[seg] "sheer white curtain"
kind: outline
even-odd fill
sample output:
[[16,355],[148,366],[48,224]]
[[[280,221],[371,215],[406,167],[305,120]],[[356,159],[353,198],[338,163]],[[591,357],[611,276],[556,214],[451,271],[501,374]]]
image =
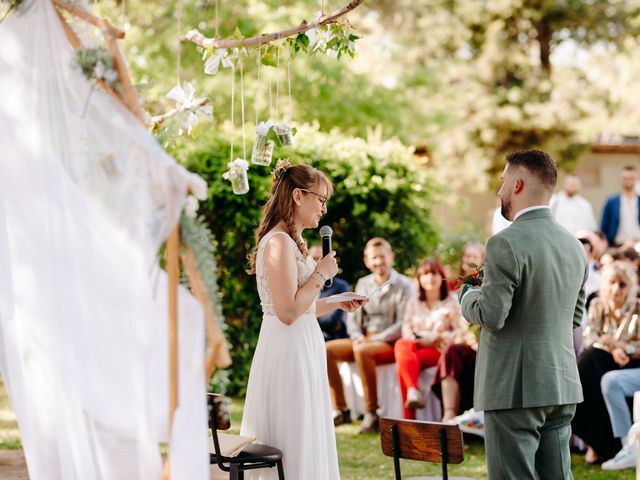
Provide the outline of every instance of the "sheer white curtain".
[[[30,476],[33,480],[160,479],[162,466],[158,444],[166,439],[168,418],[166,279],[154,260],[156,251],[180,215],[189,185],[199,180],[174,162],[129,112],[101,91],[93,91],[85,112],[85,102],[92,86],[73,65],[73,54],[50,0],[27,0],[0,25],[0,267],[0,371],[17,415]],[[204,372],[204,332],[201,308],[189,293],[180,290],[180,405],[174,423],[171,466],[173,479],[208,479],[208,466]]]

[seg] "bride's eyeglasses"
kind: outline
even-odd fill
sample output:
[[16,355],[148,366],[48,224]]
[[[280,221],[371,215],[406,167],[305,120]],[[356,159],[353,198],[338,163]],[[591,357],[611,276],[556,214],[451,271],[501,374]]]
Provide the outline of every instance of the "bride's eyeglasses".
[[312,194],[318,197],[323,207],[324,206],[325,206],[328,200],[329,199],[325,196],[309,190],[308,189],[300,188],[301,191]]

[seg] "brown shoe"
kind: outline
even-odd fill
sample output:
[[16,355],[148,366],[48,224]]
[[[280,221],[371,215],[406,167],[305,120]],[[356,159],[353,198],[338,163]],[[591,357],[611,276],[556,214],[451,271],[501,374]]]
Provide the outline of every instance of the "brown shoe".
[[370,433],[374,433],[379,432],[379,416],[374,412],[367,412],[364,417],[362,423],[358,432],[360,434]]
[[350,411],[351,410],[348,409],[344,410],[334,410],[333,418],[334,426],[337,426],[351,423],[351,416]]
[[411,409],[420,409],[425,407],[425,403],[423,395],[420,390],[416,388],[410,387],[412,388],[408,388],[406,401],[405,404],[406,408]]

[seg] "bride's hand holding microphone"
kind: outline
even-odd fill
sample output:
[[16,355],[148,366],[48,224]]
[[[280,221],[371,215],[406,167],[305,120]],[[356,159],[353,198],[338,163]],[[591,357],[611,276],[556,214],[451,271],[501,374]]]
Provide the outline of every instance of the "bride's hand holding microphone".
[[338,270],[338,265],[335,257],[337,252],[332,251],[317,261],[315,272],[313,273],[318,274],[322,277],[323,283],[333,278],[337,274]]
[[[318,261],[314,273],[314,275],[324,282],[325,282],[333,278],[338,273],[338,266],[336,258],[336,252],[332,250]],[[356,310],[366,303],[367,300],[353,300],[349,301],[341,302],[335,304],[335,307],[343,310],[347,312],[352,312]]]

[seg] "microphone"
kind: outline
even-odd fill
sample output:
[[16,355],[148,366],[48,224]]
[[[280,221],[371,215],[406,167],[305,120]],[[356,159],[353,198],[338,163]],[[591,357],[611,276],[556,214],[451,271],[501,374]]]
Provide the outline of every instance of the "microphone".
[[[320,234],[322,241],[322,253],[323,257],[330,253],[332,250],[332,243],[331,239],[333,232],[330,226],[325,225],[320,228]],[[331,287],[333,283],[333,279],[331,278],[325,282],[325,287]]]

